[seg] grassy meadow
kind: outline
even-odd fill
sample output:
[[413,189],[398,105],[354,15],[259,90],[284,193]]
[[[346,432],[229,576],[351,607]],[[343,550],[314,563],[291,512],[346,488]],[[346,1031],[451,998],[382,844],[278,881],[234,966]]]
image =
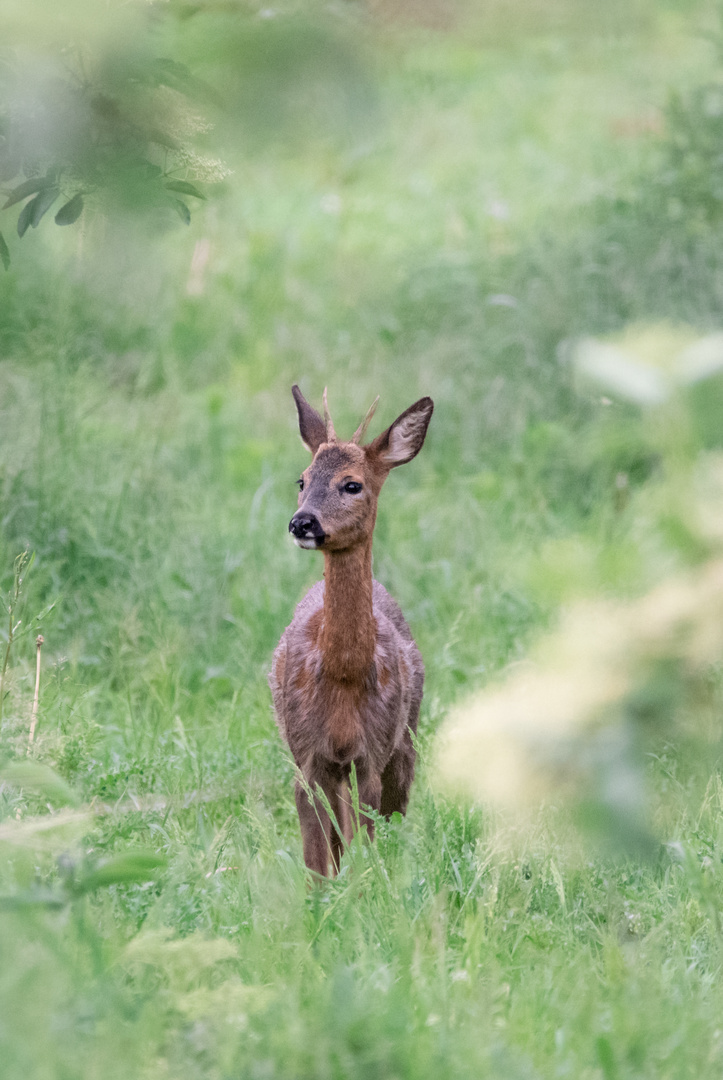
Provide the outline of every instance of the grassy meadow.
[[[3,1080],[254,1080],[456,1078],[609,1080],[719,1077],[723,1068],[722,785],[712,761],[702,785],[683,749],[664,740],[646,766],[663,843],[647,860],[599,846],[578,831],[554,796],[523,824],[438,790],[434,738],[452,706],[519,665],[567,601],[581,595],[633,597],[711,552],[654,500],[665,483],[667,428],[635,405],[578,385],[564,343],[644,324],[703,335],[722,327],[723,253],[720,228],[666,189],[664,112],[673,90],[684,95],[721,74],[714,48],[697,30],[712,24],[705,5],[640,1],[602,15],[584,1],[529,6],[526,19],[512,2],[490,4],[463,30],[378,23],[364,41],[374,101],[346,137],[267,142],[232,160],[233,173],[185,227],[90,215],[72,227],[11,237],[12,267],[0,280],[0,580],[8,596],[18,554],[35,552],[19,597],[20,635],[7,653],[0,741],[0,1066]],[[423,453],[386,483],[375,538],[375,574],[401,603],[427,664],[417,778],[407,819],[380,824],[376,846],[356,845],[335,882],[308,887],[293,798],[293,766],[274,725],[266,678],[273,649],[298,600],[321,572],[321,559],[293,547],[286,532],[305,463],[289,388],[295,381],[317,406],[326,385],[337,430],[348,436],[379,392],[376,432],[422,394],[434,397],[435,412]],[[44,635],[37,736],[29,748],[37,630]],[[695,464],[719,445],[714,435],[689,435],[684,460]]]

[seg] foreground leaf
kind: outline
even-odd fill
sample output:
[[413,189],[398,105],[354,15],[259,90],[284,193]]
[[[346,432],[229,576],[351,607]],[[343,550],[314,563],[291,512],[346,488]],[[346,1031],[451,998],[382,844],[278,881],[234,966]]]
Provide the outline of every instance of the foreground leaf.
[[186,225],[190,224],[191,217],[189,208],[187,206],[182,200],[174,199],[173,204],[181,219]]
[[57,186],[54,186],[41,191],[32,202],[33,209],[30,224],[36,229],[40,221],[47,211],[59,196],[59,190]]
[[165,185],[168,190],[186,194],[205,201],[207,197],[193,185],[187,181],[179,180],[174,180]]
[[35,200],[33,199],[26,204],[21,211],[17,223],[17,228],[18,236],[22,238],[30,225],[32,219],[33,207]]
[[91,871],[78,879],[75,883],[75,892],[83,893],[114,884],[124,884],[144,882],[155,879],[165,866],[166,860],[154,851],[138,849],[121,853],[102,862]]
[[56,224],[60,226],[70,225],[76,222],[82,213],[84,206],[84,202],[82,194],[78,193],[60,208],[56,214],[54,219]]
[[77,794],[73,790],[51,767],[38,762],[26,760],[12,762],[0,769],[0,780],[16,787],[27,789],[45,797],[52,803],[59,805],[66,805],[77,806],[80,801]]
[[0,233],[0,258],[6,271],[8,270],[10,265],[10,252],[2,233]]
[[53,182],[46,177],[36,177],[25,181],[12,191],[9,197],[0,209],[4,210],[21,201],[29,196],[38,192]]

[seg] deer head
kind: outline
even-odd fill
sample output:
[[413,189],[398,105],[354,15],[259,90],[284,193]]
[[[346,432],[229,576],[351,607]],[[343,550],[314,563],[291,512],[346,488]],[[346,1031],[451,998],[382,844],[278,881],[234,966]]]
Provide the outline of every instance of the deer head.
[[408,408],[380,435],[367,445],[360,445],[378,402],[377,398],[351,440],[345,443],[336,436],[324,391],[324,418],[308,403],[296,385],[291,389],[297,406],[302,441],[313,456],[312,461],[299,480],[298,510],[288,526],[298,547],[328,551],[343,551],[370,542],[375,523],[379,493],[390,469],[411,461],[422,447],[433,410],[433,401],[426,396]]

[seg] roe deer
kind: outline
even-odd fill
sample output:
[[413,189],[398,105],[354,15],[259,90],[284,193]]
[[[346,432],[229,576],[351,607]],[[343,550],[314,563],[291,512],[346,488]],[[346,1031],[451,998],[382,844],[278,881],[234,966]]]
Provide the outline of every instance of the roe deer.
[[[423,691],[424,665],[398,604],[372,576],[372,539],[380,490],[390,470],[413,459],[422,447],[433,409],[433,401],[425,396],[401,414],[389,428],[367,445],[360,445],[379,398],[349,442],[337,439],[324,396],[324,420],[307,402],[296,385],[291,389],[297,406],[301,438],[314,458],[299,480],[298,510],[288,526],[297,546],[324,552],[324,580],[316,583],[299,604],[274,653],[270,680],[277,723],[306,784],[297,779],[296,796],[306,866],[320,875],[338,871],[344,844],[350,842],[353,830],[349,785],[351,766],[355,765],[360,802],[387,816],[406,812],[416,755],[410,733],[416,730]],[[319,799],[307,796],[318,785],[325,794],[342,835],[338,833]],[[373,840],[373,820],[363,817],[369,835]]]

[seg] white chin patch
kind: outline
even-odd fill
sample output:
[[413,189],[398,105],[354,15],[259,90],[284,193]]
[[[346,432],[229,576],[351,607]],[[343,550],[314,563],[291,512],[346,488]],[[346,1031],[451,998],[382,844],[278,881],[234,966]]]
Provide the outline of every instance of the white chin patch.
[[318,545],[316,540],[313,538],[300,538],[294,537],[294,542],[299,548],[310,550],[316,550]]

